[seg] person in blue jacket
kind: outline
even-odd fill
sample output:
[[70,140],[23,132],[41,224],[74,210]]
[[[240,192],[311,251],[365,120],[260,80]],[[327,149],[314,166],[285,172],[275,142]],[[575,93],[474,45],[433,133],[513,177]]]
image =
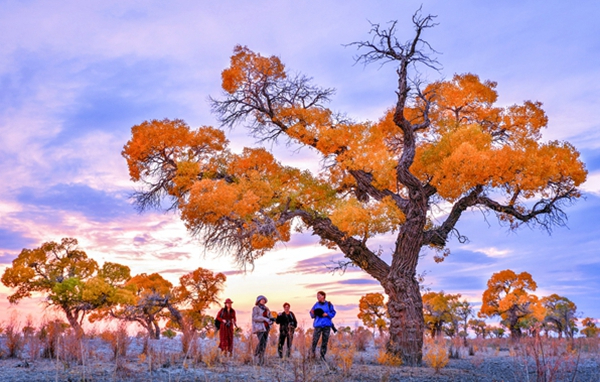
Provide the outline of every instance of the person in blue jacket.
[[310,311],[310,316],[314,319],[313,324],[314,330],[312,344],[312,356],[315,357],[315,352],[319,339],[321,338],[320,358],[324,361],[326,353],[329,337],[333,324],[332,319],[335,317],[336,313],[332,303],[326,300],[326,293],[320,290],[317,294],[317,301]]

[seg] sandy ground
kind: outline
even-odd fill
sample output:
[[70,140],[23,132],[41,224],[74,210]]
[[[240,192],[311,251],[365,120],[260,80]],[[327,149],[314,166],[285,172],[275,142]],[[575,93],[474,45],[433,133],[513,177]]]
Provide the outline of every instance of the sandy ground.
[[290,359],[280,360],[271,348],[264,366],[258,366],[250,359],[243,360],[241,355],[231,358],[209,356],[209,352],[214,350],[214,339],[199,340],[204,348],[204,360],[195,362],[182,356],[179,339],[163,339],[150,342],[153,358],[141,354],[143,344],[141,339],[132,339],[126,356],[114,360],[109,346],[98,338],[87,341],[82,358],[69,360],[36,358],[27,357],[27,349],[22,350],[18,358],[0,358],[0,381],[40,381],[336,381],[557,381],[600,381],[600,359],[597,352],[582,352],[571,357],[549,357],[546,361],[546,376],[537,378],[535,361],[532,357],[520,356],[511,351],[484,349],[471,356],[464,350],[459,359],[450,359],[448,365],[437,372],[432,367],[395,367],[380,365],[377,361],[378,350],[371,344],[365,351],[354,353],[350,367],[343,363],[339,355],[329,354],[326,362],[305,360],[297,350]]

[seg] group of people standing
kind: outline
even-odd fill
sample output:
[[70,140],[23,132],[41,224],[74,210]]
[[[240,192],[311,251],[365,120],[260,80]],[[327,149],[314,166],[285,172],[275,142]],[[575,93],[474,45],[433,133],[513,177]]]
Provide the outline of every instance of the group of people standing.
[[[289,302],[284,303],[282,312],[278,314],[272,314],[270,310],[266,305],[268,301],[265,296],[259,295],[252,310],[252,332],[257,335],[258,341],[254,354],[258,364],[263,364],[268,337],[271,327],[275,322],[279,325],[278,356],[283,359],[285,346],[285,356],[290,357],[294,332],[298,324],[295,314],[291,311]],[[317,301],[309,312],[313,322],[314,331],[312,342],[311,354],[315,358],[317,345],[321,340],[320,357],[323,361],[326,355],[328,342],[331,330],[336,330],[332,320],[336,314],[333,304],[326,300],[326,293],[320,290],[317,294]],[[219,349],[231,355],[233,349],[234,327],[237,327],[235,311],[232,307],[233,301],[228,298],[225,302],[225,307],[220,310],[215,319],[218,324],[220,335]]]

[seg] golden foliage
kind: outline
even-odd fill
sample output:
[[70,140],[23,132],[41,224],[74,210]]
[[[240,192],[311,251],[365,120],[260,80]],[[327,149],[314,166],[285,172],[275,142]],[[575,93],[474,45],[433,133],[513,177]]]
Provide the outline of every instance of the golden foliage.
[[[212,103],[224,124],[232,126],[245,120],[256,137],[275,140],[281,137],[315,150],[323,158],[321,171],[317,174],[282,165],[265,148],[244,148],[241,153],[231,153],[223,131],[210,127],[191,128],[181,120],[146,121],[132,128],[132,137],[123,150],[132,180],[146,183],[148,189],[138,200],[141,207],[157,206],[162,197],[170,198],[190,232],[203,236],[208,246],[235,252],[241,262],[251,262],[279,243],[289,241],[293,219],[300,230],[311,217],[326,218],[348,238],[356,237],[365,242],[374,236],[394,232],[407,223],[403,200],[411,200],[405,178],[399,177],[399,165],[407,161],[411,172],[431,194],[427,198],[456,203],[477,189],[481,197],[496,196],[499,208],[494,209],[500,219],[506,221],[514,228],[521,222],[532,219],[516,216],[530,211],[529,200],[540,197],[555,201],[579,197],[577,187],[585,181],[587,173],[576,149],[566,142],[541,142],[541,132],[549,122],[540,102],[530,101],[505,107],[496,105],[498,98],[495,81],[482,81],[475,73],[457,74],[450,80],[433,82],[422,91],[427,97],[414,99],[403,108],[404,116],[412,124],[430,122],[427,126],[414,131],[415,152],[405,153],[403,128],[395,118],[396,108],[390,109],[378,121],[356,122],[340,116],[323,105],[331,91],[320,91],[301,76],[290,75],[278,56],[264,57],[244,46],[236,46],[229,65],[222,73],[222,84],[226,99]],[[330,247],[336,244],[329,238],[321,237],[321,242]],[[420,231],[431,231],[440,228],[428,223]],[[491,207],[479,201],[470,207]]]
[[359,299],[359,312],[357,316],[364,323],[366,327],[373,328],[377,328],[381,333],[387,326],[388,313],[384,301],[384,296],[380,293],[368,293]]
[[229,93],[233,93],[241,87],[247,86],[250,87],[256,82],[266,77],[271,77],[274,79],[285,78],[284,66],[278,57],[272,56],[268,58],[264,57],[249,50],[247,47],[238,45],[234,49],[234,54],[231,58],[230,67],[222,72],[222,86],[225,91]]
[[477,314],[481,317],[491,317],[498,316],[502,318],[503,322],[511,331],[514,336],[514,330],[520,330],[520,324],[531,320],[538,321],[543,321],[546,313],[545,308],[541,305],[537,296],[527,293],[537,289],[537,285],[529,273],[525,272],[518,274],[511,270],[507,269],[493,274],[487,284],[488,288],[483,292],[481,311]]

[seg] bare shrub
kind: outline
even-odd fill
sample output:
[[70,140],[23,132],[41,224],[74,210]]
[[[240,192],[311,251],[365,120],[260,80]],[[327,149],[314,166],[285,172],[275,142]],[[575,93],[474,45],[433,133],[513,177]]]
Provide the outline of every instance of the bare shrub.
[[24,343],[24,348],[29,359],[34,360],[38,359],[40,357],[42,346],[41,341],[37,335],[36,337],[36,328],[34,327],[33,318],[31,315],[28,315],[25,325],[22,330]]
[[60,358],[65,362],[73,362],[77,364],[84,364],[86,350],[83,343],[83,337],[80,332],[72,329],[68,329],[63,333],[59,348],[60,350]]
[[333,336],[333,342],[330,338],[330,353],[334,361],[341,371],[344,377],[348,377],[350,374],[352,366],[354,362],[354,356],[356,351],[356,347],[353,342],[351,337],[347,337],[342,334]]
[[4,326],[5,339],[5,344],[7,351],[7,356],[10,358],[16,358],[19,354],[23,348],[24,343],[23,338],[20,332],[20,322],[17,313],[13,311],[9,317],[8,322]]
[[250,330],[248,330],[248,335],[240,334],[239,341],[238,340],[239,345],[235,346],[234,344],[234,355],[237,360],[243,364],[251,364],[253,361],[254,348],[257,342],[254,338]]
[[190,325],[183,325],[182,334],[181,338],[182,352],[187,355],[191,351],[190,347],[195,346],[196,348],[195,350],[197,351],[197,346],[195,345],[197,337],[197,333],[195,329]]
[[570,376],[575,377],[579,363],[581,353],[579,348],[574,346],[574,342],[565,340],[553,338],[545,338],[538,335],[531,338],[522,339],[524,355],[534,360],[536,379],[537,382],[550,382],[567,379]]
[[367,329],[361,326],[359,326],[353,333],[353,339],[356,350],[361,352],[366,351],[367,346],[372,338],[372,333]]
[[58,341],[63,332],[65,331],[68,326],[67,324],[59,320],[55,319],[56,320],[49,321],[42,324],[39,332],[38,337],[42,343],[42,357],[47,358],[56,358],[58,350]]
[[100,337],[103,341],[107,343],[111,349],[113,354],[113,360],[115,360],[119,357],[124,357],[127,355],[127,351],[132,341],[128,334],[126,323],[120,322],[115,330],[105,330],[100,333]]

